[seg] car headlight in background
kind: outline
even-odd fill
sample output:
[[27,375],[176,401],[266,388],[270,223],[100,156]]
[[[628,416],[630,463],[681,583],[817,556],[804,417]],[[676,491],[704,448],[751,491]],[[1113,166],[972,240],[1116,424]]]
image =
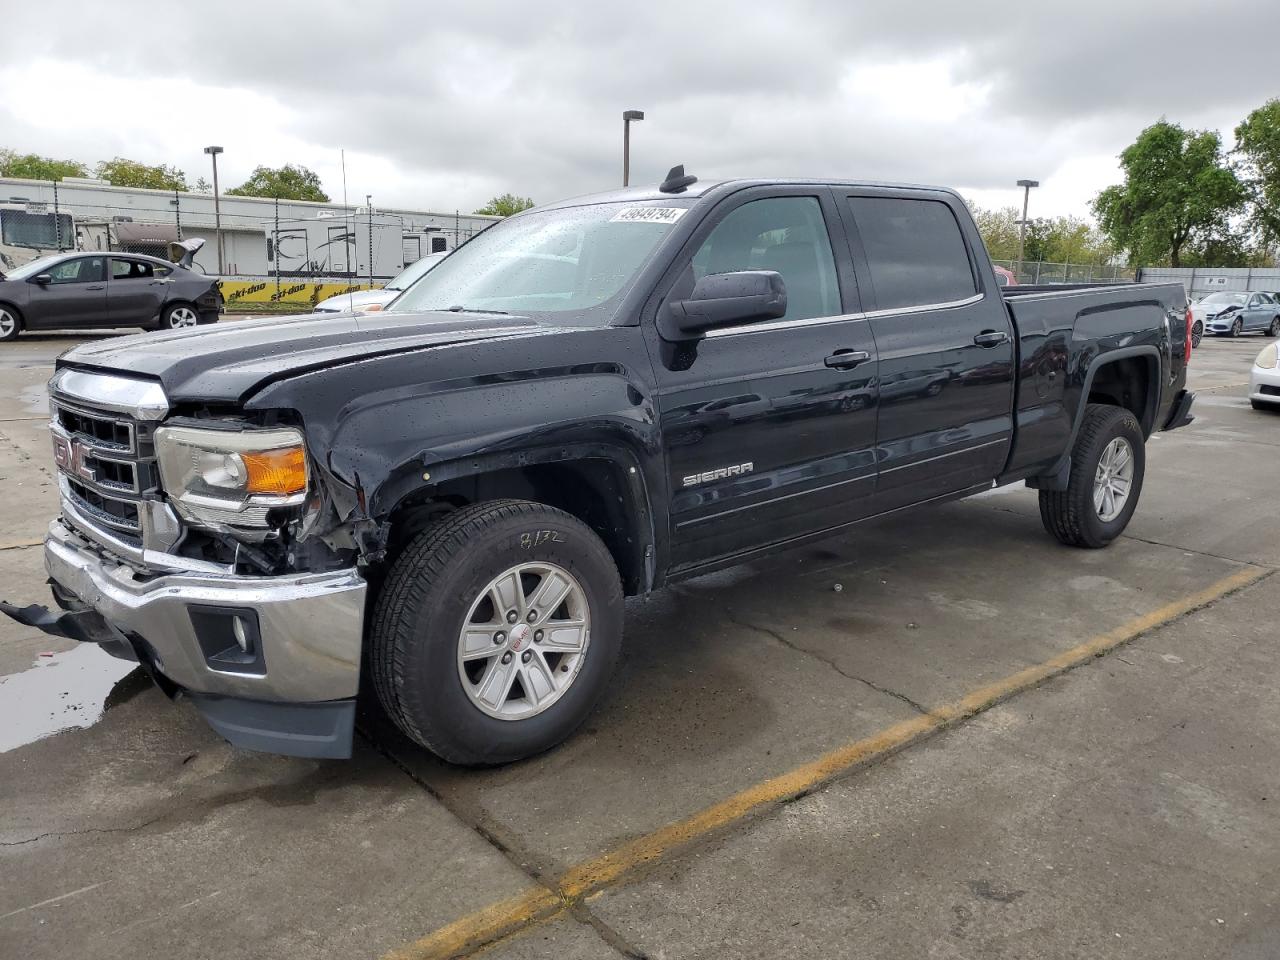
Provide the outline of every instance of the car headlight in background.
[[164,489],[180,514],[193,523],[213,528],[236,527],[266,529],[268,512],[274,508],[299,505],[306,500],[309,481],[309,471],[302,433],[292,428],[221,430],[179,426],[157,428],[155,439],[158,464]]
[[1280,367],[1280,342],[1272,342],[1260,352],[1255,361],[1255,365],[1260,368],[1267,369],[1272,369]]

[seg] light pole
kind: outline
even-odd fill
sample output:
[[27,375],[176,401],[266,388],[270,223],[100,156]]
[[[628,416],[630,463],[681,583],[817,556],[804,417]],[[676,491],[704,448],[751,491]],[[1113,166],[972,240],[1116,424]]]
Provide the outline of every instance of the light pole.
[[629,129],[632,121],[643,121],[645,114],[640,110],[627,110],[623,112],[624,127],[623,150],[623,186],[629,186]]
[[1017,180],[1017,185],[1024,188],[1024,202],[1022,216],[1020,223],[1019,254],[1017,267],[1014,273],[1021,270],[1025,251],[1025,242],[1030,189],[1039,186],[1039,181],[1027,179]]
[[215,211],[215,226],[219,275],[224,274],[224,248],[220,217],[220,202],[217,163],[217,156],[225,151],[222,146],[208,146],[204,148],[204,153],[210,155],[212,159],[212,165]]

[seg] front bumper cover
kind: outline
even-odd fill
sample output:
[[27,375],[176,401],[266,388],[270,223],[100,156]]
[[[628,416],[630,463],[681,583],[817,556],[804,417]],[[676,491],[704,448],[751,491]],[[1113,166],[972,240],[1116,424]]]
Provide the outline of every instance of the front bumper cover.
[[[6,609],[9,614],[44,630],[103,644],[118,656],[124,641],[163,685],[187,694],[216,730],[233,743],[255,749],[303,756],[349,756],[359,674],[367,583],[353,568],[318,574],[259,577],[171,572],[144,579],[60,521],[53,521],[45,541],[45,563],[59,604],[70,611],[71,623],[38,608]],[[209,612],[242,613],[256,620],[259,655],[243,664],[208,654],[207,628]]]

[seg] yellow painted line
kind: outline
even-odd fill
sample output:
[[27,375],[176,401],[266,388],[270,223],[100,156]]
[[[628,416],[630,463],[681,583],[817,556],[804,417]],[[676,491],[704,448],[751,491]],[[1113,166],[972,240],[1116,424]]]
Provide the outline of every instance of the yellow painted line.
[[562,899],[544,887],[537,887],[527,892],[483,909],[450,924],[405,947],[385,955],[384,960],[422,960],[426,958],[443,958],[459,956],[475,948],[553,917],[566,906]]
[[553,889],[540,887],[462,918],[386,956],[383,960],[440,960],[461,956],[504,937],[552,919],[570,905],[619,882],[703,836],[725,828],[753,814],[810,791],[836,777],[876,761],[1110,651],[1150,631],[1258,581],[1274,571],[1249,566],[1193,594],[1180,598],[1044,661],[968,693],[961,698],[846,745],[790,771],[750,787],[699,812],[629,842],[601,856],[568,869]]

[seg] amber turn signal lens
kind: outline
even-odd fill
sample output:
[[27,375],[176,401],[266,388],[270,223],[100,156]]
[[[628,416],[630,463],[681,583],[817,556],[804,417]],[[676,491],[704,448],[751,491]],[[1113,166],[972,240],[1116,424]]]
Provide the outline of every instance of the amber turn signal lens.
[[383,309],[383,305],[379,303],[372,303],[374,304],[369,304],[364,307],[364,312],[381,312]]
[[304,450],[299,446],[261,452],[247,452],[239,454],[247,471],[246,492],[252,494],[287,496],[304,491],[307,486],[307,470]]

